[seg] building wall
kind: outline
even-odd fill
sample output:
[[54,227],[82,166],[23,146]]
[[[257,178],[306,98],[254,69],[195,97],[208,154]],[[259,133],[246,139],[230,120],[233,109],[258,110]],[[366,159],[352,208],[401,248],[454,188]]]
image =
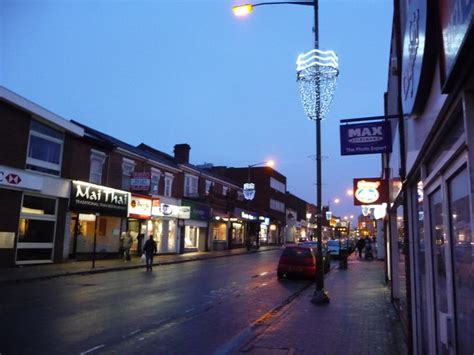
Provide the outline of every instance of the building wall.
[[[17,236],[19,220],[19,215],[21,207],[22,193],[21,191],[17,191],[0,188],[0,232],[6,232],[13,233]],[[7,249],[0,249],[0,266],[6,266],[11,265],[15,257],[15,248]]]
[[26,164],[26,160],[29,134],[29,130],[31,118],[30,114],[19,109],[6,102],[0,100],[0,116],[2,127],[0,131],[0,142],[1,146],[0,153],[0,165],[5,165],[20,169],[24,169]]

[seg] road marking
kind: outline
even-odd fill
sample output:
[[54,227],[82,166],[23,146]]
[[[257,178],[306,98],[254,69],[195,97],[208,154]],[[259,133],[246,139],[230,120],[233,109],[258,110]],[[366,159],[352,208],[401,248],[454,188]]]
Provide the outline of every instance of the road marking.
[[138,329],[136,330],[131,332],[127,334],[122,336],[123,339],[124,337],[124,339],[132,336],[140,332],[141,330],[142,329]]
[[186,310],[185,313],[188,313],[194,310],[196,308],[193,308]]
[[80,355],[82,355],[92,352],[101,348],[105,346],[105,344],[101,344],[103,345],[99,345],[88,350],[84,352],[81,352]]

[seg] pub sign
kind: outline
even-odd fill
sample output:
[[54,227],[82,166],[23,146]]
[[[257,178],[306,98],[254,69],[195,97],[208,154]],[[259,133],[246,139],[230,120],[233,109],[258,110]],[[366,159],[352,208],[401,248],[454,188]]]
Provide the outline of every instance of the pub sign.
[[353,180],[354,201],[354,205],[358,206],[369,205],[376,205],[384,203],[387,203],[388,197],[387,181],[385,179],[377,178],[359,178]]

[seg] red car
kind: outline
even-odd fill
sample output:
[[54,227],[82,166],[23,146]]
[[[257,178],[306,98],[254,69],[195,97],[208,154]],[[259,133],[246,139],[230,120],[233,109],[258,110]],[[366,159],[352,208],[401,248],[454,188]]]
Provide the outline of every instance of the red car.
[[312,280],[315,278],[316,270],[316,257],[314,248],[307,246],[287,246],[283,251],[278,264],[277,273],[278,278],[282,278],[284,276],[291,277],[291,276],[308,278]]

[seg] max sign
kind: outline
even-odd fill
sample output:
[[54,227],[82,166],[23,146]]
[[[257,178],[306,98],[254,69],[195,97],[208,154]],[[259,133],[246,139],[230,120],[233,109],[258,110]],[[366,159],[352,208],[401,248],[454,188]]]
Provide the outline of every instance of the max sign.
[[387,186],[386,180],[378,178],[364,178],[360,179],[353,179],[354,205],[358,206],[361,205],[376,205],[386,203],[388,199]]
[[391,139],[391,131],[389,122],[371,122],[362,124],[340,125],[341,155],[379,154],[382,153],[390,153],[392,148]]

